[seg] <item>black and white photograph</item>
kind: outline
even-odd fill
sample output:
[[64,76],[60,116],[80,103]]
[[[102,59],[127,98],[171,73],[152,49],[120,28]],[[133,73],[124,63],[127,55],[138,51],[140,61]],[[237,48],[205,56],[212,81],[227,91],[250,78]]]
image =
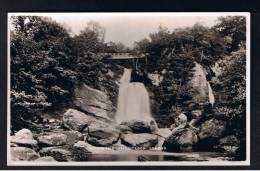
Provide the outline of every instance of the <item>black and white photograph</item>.
[[7,165],[12,166],[97,166],[105,165],[116,166],[130,165],[151,166],[161,165],[166,166],[196,165],[234,166],[250,164],[250,13],[244,12],[139,12],[63,13],[8,13],[8,110]]

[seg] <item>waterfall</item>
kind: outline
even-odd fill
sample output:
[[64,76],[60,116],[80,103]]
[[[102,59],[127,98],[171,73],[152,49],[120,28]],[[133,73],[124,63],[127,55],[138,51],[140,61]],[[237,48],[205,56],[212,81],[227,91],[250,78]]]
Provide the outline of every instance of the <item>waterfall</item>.
[[215,100],[213,92],[209,82],[207,82],[208,87],[208,91],[209,101],[211,103],[212,107],[213,107]]
[[116,117],[116,121],[119,123],[123,122],[121,121],[138,120],[149,121],[153,120],[150,110],[150,104],[149,95],[143,83],[139,82],[130,82],[131,78],[131,71],[132,70],[124,68],[124,73],[120,81],[119,93]]

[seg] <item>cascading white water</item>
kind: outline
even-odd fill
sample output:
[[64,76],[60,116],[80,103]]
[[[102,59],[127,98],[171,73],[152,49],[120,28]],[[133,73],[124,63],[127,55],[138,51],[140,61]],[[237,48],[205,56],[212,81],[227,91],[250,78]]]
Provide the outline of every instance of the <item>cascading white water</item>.
[[209,82],[207,82],[208,88],[208,92],[209,100],[210,104],[211,102],[212,108],[215,102],[215,98],[211,87]]
[[124,68],[124,73],[120,81],[120,82],[117,111],[116,117],[116,121],[120,124],[122,121],[137,120],[148,121],[154,120],[151,115],[150,108],[150,104],[149,95],[143,83],[137,82],[130,82],[131,78],[131,71],[132,70]]

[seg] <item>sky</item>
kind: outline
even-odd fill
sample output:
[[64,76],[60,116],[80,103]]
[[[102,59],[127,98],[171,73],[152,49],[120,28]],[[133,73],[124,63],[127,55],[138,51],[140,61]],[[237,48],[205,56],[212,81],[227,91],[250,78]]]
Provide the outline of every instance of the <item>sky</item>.
[[234,15],[234,13],[38,13],[37,15],[45,16],[50,17],[54,20],[63,25],[67,28],[71,30],[72,34],[79,34],[82,29],[84,29],[89,21],[96,21],[100,23],[106,29],[105,40],[107,42],[111,41],[116,42],[121,42],[127,46],[132,47],[133,43],[149,36],[149,33],[153,33],[157,31],[159,26],[167,27],[171,31],[177,28],[182,28],[192,26],[196,23],[199,23],[206,26],[213,26],[216,22],[218,17],[228,15]]

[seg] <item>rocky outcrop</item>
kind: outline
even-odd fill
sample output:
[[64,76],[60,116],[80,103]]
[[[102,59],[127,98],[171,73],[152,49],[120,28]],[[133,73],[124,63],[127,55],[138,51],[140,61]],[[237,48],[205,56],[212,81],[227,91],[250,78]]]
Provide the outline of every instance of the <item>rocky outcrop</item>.
[[121,139],[123,144],[129,147],[136,149],[148,149],[152,147],[155,147],[158,142],[158,136],[156,135],[145,133],[142,133],[138,134],[127,134],[123,135]]
[[11,160],[14,161],[30,161],[35,160],[39,158],[39,155],[33,150],[29,148],[25,147],[11,147],[10,151],[11,153]]
[[167,138],[163,144],[165,151],[177,152],[184,151],[192,151],[193,145],[194,145],[198,142],[198,138],[195,132],[192,130],[188,128],[180,128],[180,129],[173,131],[171,135]]
[[75,90],[75,100],[74,102],[77,107],[89,114],[95,115],[97,117],[104,118],[109,120],[113,117],[114,109],[112,103],[107,95],[103,92],[92,88],[84,84],[83,85],[76,89]]
[[63,115],[62,122],[63,120],[63,125],[67,128],[71,130],[79,131],[80,132],[88,126],[92,122],[94,122],[98,120],[94,117],[89,115],[87,115],[84,113],[74,109],[68,109]]
[[70,161],[71,159],[71,152],[67,150],[60,147],[44,147],[46,148],[42,148],[39,153],[40,153],[41,156],[50,156],[54,158],[55,160],[60,161]]
[[57,133],[51,133],[47,135],[44,135],[38,136],[38,141],[41,146],[58,146],[65,145],[67,141],[67,136],[65,134]]
[[100,122],[97,122],[90,124],[88,128],[88,136],[87,141],[91,144],[97,146],[110,146],[118,141],[120,135],[120,131],[113,126],[105,123]]

